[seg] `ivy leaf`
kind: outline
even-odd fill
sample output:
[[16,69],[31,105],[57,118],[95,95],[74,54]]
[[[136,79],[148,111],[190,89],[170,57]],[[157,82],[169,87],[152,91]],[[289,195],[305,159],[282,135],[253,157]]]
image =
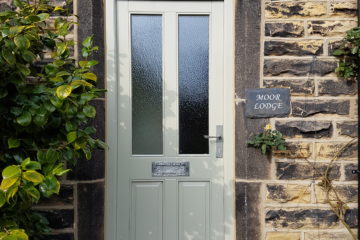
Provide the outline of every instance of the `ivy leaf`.
[[69,85],[61,85],[63,86],[59,86],[56,90],[56,94],[58,98],[62,100],[66,98],[70,95],[72,91],[72,87]]
[[7,48],[3,48],[2,51],[2,55],[6,62],[11,65],[14,65],[16,61],[15,57],[12,52],[12,51]]
[[89,36],[90,37],[85,38],[82,43],[83,46],[87,48],[90,48],[93,44],[93,37]]
[[67,47],[65,43],[58,43],[57,46],[57,51],[56,49],[57,56],[60,56],[66,51]]
[[6,202],[6,197],[5,193],[1,190],[0,191],[0,209]]
[[39,189],[40,191],[45,197],[49,197],[54,194],[58,194],[60,189],[60,184],[56,177],[52,176],[47,176],[41,184],[40,182]]
[[94,118],[96,115],[96,111],[95,107],[91,106],[92,105],[88,105],[83,108],[83,112],[86,116],[90,118]]
[[41,164],[39,162],[35,161],[31,161],[30,158],[26,158],[21,164],[22,169],[25,170],[40,170],[41,168]]
[[25,28],[25,26],[12,26],[14,27],[10,27],[10,34],[12,35],[16,35],[22,32]]
[[17,68],[18,68],[23,75],[26,76],[30,75],[31,71],[29,68],[22,64],[16,63]]
[[44,178],[45,177],[41,174],[33,170],[29,170],[23,173],[23,177],[24,179],[34,183],[37,184],[43,182]]
[[39,201],[40,197],[40,193],[36,188],[32,186],[33,187],[25,188],[25,192],[35,200],[35,202]]
[[21,175],[21,171],[20,167],[15,165],[12,165],[5,168],[2,173],[3,179],[1,183],[0,188],[2,190],[7,191],[17,183]]
[[40,19],[40,21],[44,21],[48,19],[50,16],[48,13],[42,13],[37,15]]
[[28,50],[26,50],[22,53],[22,57],[26,62],[31,63],[37,59],[35,58],[37,58],[35,54]]
[[18,148],[21,144],[20,140],[16,139],[17,138],[10,137],[8,140],[8,145],[9,149]]
[[31,114],[28,112],[23,112],[25,113],[21,113],[23,114],[19,116],[16,120],[18,124],[25,127],[26,126],[30,125],[30,124],[32,120]]
[[73,132],[69,132],[67,135],[67,140],[69,144],[73,142],[77,139],[77,132],[75,131],[71,131]]
[[30,41],[24,36],[20,35],[16,37],[15,36],[14,41],[15,45],[20,49],[28,49],[30,46]]
[[16,229],[15,230],[11,230],[10,233],[10,237],[12,238],[4,238],[4,240],[27,240],[29,239],[27,235],[24,231],[25,230]]
[[91,72],[87,73],[84,73],[82,76],[83,78],[94,81],[96,82],[97,80],[97,76],[93,73],[89,73]]
[[50,97],[50,101],[54,107],[55,106],[56,108],[60,108],[62,106],[63,102],[62,100],[56,97]]

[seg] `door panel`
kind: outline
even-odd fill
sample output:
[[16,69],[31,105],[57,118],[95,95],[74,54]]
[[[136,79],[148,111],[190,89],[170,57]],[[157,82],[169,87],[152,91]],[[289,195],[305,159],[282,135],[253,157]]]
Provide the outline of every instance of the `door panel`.
[[209,234],[210,220],[209,218],[210,214],[209,201],[210,197],[209,190],[210,189],[209,182],[179,182],[179,240],[187,240],[191,239],[196,240],[204,240],[209,239]]
[[[223,3],[218,1],[213,2],[149,1],[124,1],[117,1],[118,23],[118,56],[116,61],[119,67],[118,89],[108,89],[118,92],[118,154],[117,235],[118,240],[193,240],[197,239],[212,240],[224,240],[223,196],[224,188],[224,159],[216,157],[216,139],[205,139],[203,135],[216,136],[216,125],[223,125]],[[189,176],[171,175],[152,175],[152,163],[169,163],[169,172],[176,172],[172,167],[176,168],[178,163],[189,163]]]
[[162,201],[163,197],[162,182],[133,182],[132,185],[132,227],[133,225],[132,239],[162,240],[163,213],[162,215],[163,203]]

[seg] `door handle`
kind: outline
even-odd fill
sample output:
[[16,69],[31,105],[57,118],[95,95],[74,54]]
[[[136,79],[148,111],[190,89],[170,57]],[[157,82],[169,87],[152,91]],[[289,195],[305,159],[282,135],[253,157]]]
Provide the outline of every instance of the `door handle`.
[[216,128],[216,136],[203,135],[204,138],[207,139],[216,139],[216,158],[223,158],[223,126],[221,125],[217,125]]
[[211,139],[222,140],[222,136],[215,136],[203,135],[205,139]]

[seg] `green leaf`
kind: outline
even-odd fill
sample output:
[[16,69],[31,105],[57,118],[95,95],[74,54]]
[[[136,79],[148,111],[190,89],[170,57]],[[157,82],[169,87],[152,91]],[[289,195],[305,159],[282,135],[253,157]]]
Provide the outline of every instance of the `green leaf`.
[[2,55],[6,62],[11,65],[14,65],[16,61],[16,59],[11,50],[7,49],[8,48],[3,48],[2,51]]
[[70,169],[65,169],[63,168],[64,164],[62,163],[58,164],[53,170],[52,173],[57,176],[62,176],[72,170]]
[[56,97],[50,97],[50,101],[54,107],[55,106],[56,108],[60,108],[62,106],[63,102],[62,100]]
[[32,186],[33,187],[26,188],[25,191],[29,196],[35,200],[35,202],[39,201],[40,197],[40,193],[36,188]]
[[96,111],[95,107],[91,106],[92,105],[88,105],[83,108],[83,112],[86,116],[90,118],[94,118],[96,115]]
[[32,117],[30,113],[28,112],[23,112],[25,113],[21,113],[23,114],[19,116],[16,120],[18,124],[25,127],[26,126],[30,125],[31,121],[32,121]]
[[35,54],[28,50],[26,50],[22,53],[22,57],[26,62],[31,63],[37,59],[35,58],[37,58]]
[[[11,230],[10,232],[10,236],[14,237],[14,240],[29,240],[28,236],[27,235],[24,230],[20,229],[15,229],[17,230]],[[8,239],[3,239],[6,240]],[[8,240],[10,240],[9,238]]]
[[6,197],[5,193],[1,190],[0,191],[0,209],[6,202]]
[[83,74],[82,77],[89,80],[96,81],[97,81],[97,76],[93,73],[90,72]]
[[12,26],[14,27],[10,27],[10,34],[12,35],[16,35],[20,33],[24,30],[25,26]]
[[8,140],[8,145],[9,149],[18,148],[21,144],[20,140],[12,137],[11,136]]
[[69,144],[73,142],[77,139],[77,132],[75,131],[71,131],[73,132],[69,132],[67,135],[67,140]]
[[91,156],[91,152],[89,148],[87,147],[83,148],[82,149],[82,150],[85,156],[86,160],[90,160],[92,155]]
[[21,170],[19,166],[15,165],[12,165],[7,167],[3,170],[2,175],[3,179],[15,178],[20,177],[21,173]]
[[21,164],[22,169],[25,170],[40,170],[41,168],[41,164],[39,162],[35,161],[31,161],[30,158],[26,158]]
[[60,184],[58,180],[57,180],[55,176],[47,176],[41,184],[40,182],[39,189],[43,196],[48,197],[49,197],[54,194],[58,194],[60,189]]
[[48,13],[42,13],[37,15],[40,19],[40,21],[44,21],[48,19],[50,16]]
[[30,41],[24,36],[19,35],[15,37],[14,40],[15,45],[20,49],[28,49],[30,46]]
[[16,63],[17,68],[19,69],[22,74],[26,76],[30,75],[31,71],[29,68],[22,64],[18,63]]
[[57,48],[56,52],[58,56],[61,56],[67,49],[67,47],[65,43],[59,43],[57,44]]
[[72,81],[70,85],[72,85],[70,86],[77,88],[75,87],[83,86],[91,88],[95,87],[93,85],[83,80],[75,80],[73,81]]
[[93,43],[93,37],[89,36],[90,37],[85,38],[82,43],[83,46],[87,48],[88,48],[92,47]]
[[24,7],[24,3],[20,0],[13,0],[13,4],[17,7],[19,8],[23,8]]
[[62,100],[66,98],[70,95],[72,91],[72,87],[69,85],[61,85],[63,86],[59,86],[56,90],[56,94],[58,98]]
[[44,178],[45,177],[41,174],[33,170],[29,170],[23,173],[23,178],[27,180],[36,184],[43,182]]
[[44,116],[40,115],[36,115],[33,120],[33,121],[36,125],[40,127],[44,126],[47,122],[48,121],[48,117],[46,115]]

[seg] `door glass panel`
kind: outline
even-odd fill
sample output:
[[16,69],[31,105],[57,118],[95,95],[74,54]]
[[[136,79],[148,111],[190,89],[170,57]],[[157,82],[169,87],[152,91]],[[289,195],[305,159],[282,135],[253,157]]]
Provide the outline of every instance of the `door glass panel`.
[[163,154],[163,126],[162,121],[163,117],[162,98],[163,93],[162,84],[162,19],[161,15],[131,15],[131,38],[132,92],[132,154]]
[[209,133],[209,122],[208,118],[209,114],[209,16],[199,16],[181,15],[179,18],[179,96],[179,154],[205,154],[209,153],[209,142],[203,137]]

